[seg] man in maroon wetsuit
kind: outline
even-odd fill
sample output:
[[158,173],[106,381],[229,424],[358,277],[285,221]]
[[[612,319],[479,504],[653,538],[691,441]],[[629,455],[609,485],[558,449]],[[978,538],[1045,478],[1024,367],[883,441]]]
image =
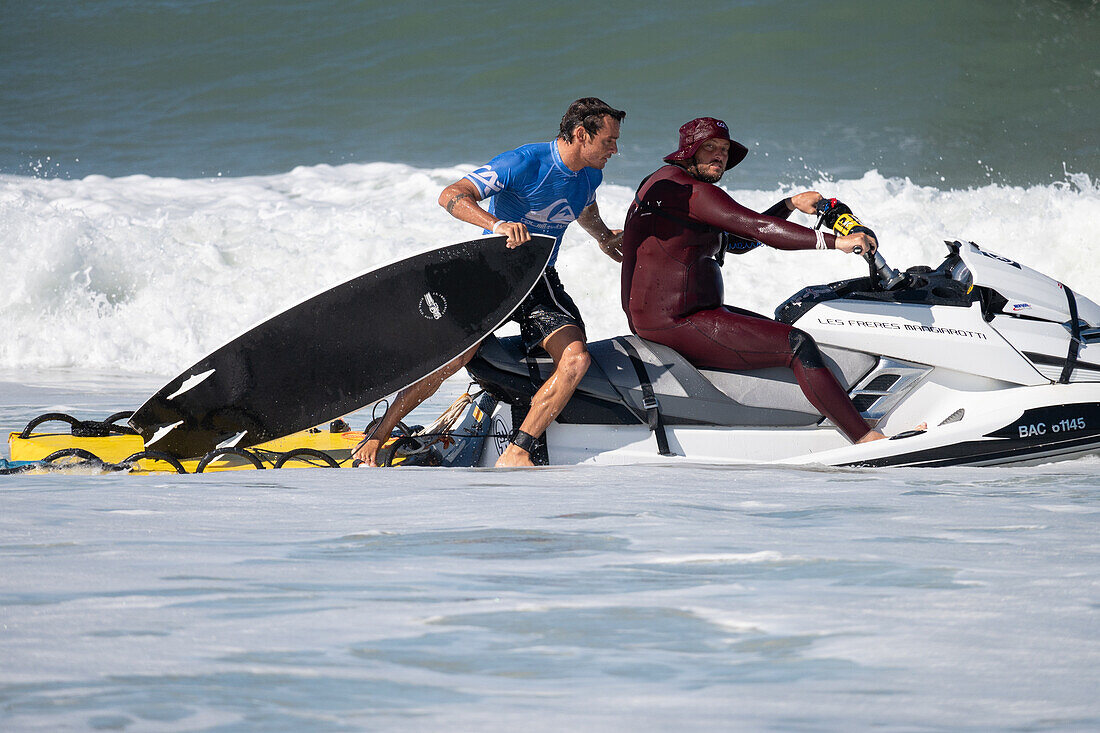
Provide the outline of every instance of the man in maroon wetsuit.
[[791,196],[760,215],[736,202],[715,184],[729,168],[744,160],[748,149],[731,139],[725,122],[704,116],[681,126],[679,149],[663,159],[669,163],[644,180],[626,217],[622,249],[622,304],[632,331],[641,337],[673,348],[698,367],[743,370],[780,366],[791,368],[806,398],[854,442],[882,439],[884,434],[870,429],[823,360],[814,340],[803,331],[746,310],[723,305],[723,281],[717,256],[725,250],[724,232],[746,243],[760,243],[783,250],[836,249],[850,253],[857,246],[873,252],[878,243],[864,232],[838,237],[785,221],[794,208],[812,214],[821,194],[810,191]]

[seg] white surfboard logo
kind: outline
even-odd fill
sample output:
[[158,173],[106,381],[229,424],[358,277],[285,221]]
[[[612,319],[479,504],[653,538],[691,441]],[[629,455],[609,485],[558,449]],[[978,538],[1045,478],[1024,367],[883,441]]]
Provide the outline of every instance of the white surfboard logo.
[[419,304],[419,311],[423,317],[433,320],[438,320],[443,316],[447,308],[447,301],[441,294],[433,292],[427,292],[421,298]]

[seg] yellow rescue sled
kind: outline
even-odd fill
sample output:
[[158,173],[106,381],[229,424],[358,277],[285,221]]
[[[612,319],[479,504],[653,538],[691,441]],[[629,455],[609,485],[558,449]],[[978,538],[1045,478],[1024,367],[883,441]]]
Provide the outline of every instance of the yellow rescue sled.
[[[102,420],[81,420],[63,413],[48,413],[32,419],[22,431],[9,433],[10,460],[0,459],[0,474],[39,473],[62,471],[101,473],[123,471],[136,474],[163,473],[200,473],[220,471],[296,467],[345,468],[359,464],[351,456],[373,428],[375,421],[364,431],[353,430],[343,419],[248,448],[220,447],[199,458],[182,458],[146,448],[140,435],[121,422],[132,414],[122,411]],[[410,427],[401,424],[379,452],[380,466],[470,466],[476,463],[487,436],[489,417],[496,402],[483,393],[472,397],[466,392],[431,425]],[[41,429],[44,424],[55,428],[58,422],[69,425],[68,433]]]

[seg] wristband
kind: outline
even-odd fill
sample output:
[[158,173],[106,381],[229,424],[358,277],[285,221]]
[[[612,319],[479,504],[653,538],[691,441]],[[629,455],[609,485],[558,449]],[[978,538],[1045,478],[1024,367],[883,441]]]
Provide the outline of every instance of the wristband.
[[503,220],[499,220],[497,221],[496,221],[491,229],[492,233],[497,234],[497,227],[505,223],[507,223]]
[[537,445],[537,438],[517,428],[510,442],[528,453],[533,455]]
[[824,237],[824,233],[819,230],[814,230],[815,235],[816,239],[816,250],[823,250],[827,249],[827,245]]

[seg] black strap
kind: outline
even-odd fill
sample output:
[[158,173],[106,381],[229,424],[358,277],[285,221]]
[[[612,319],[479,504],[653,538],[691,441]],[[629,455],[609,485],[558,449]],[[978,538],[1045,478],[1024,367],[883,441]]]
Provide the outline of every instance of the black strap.
[[1063,285],[1068,301],[1071,323],[1071,335],[1067,358],[1058,383],[1068,384],[1078,360],[1079,349],[1081,341],[1081,333],[1075,296],[1069,288]]
[[[529,453],[535,465],[548,465],[548,454],[545,441],[540,440],[519,429],[519,425],[525,420],[530,408],[529,404],[525,406],[513,405],[512,409],[513,423],[516,427],[514,434],[510,441]],[[540,389],[544,382],[541,376],[537,361],[532,350],[525,353],[525,361],[528,371],[530,380],[536,393]],[[529,442],[522,436],[530,438]]]
[[[549,465],[548,447],[544,438],[534,439],[533,450],[525,445],[519,445],[531,455],[532,462],[536,465]],[[512,423],[516,428],[512,436],[520,432],[519,428],[525,420],[530,407],[513,403],[511,403],[511,411]],[[512,437],[509,442],[516,442]]]
[[543,383],[537,361],[530,350],[525,355],[525,364],[527,368],[530,380],[536,391],[541,388]]
[[649,428],[654,433],[658,446],[658,453],[663,456],[675,456],[676,454],[670,450],[658,403],[644,363],[641,359],[636,348],[631,344],[627,338],[623,338],[621,342],[634,367],[643,395],[643,406],[646,411],[646,417]]
[[514,432],[510,442],[534,457],[538,445],[538,439],[530,434],[518,428]]

